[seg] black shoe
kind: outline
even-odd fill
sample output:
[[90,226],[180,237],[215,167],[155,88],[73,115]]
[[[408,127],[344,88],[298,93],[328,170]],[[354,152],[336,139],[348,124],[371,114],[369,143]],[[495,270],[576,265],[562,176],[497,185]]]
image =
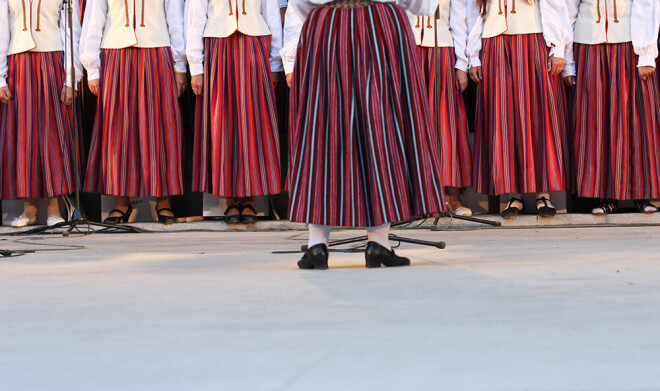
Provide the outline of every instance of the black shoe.
[[647,200],[639,200],[635,202],[635,207],[638,213],[651,214],[658,212],[658,208],[653,205]]
[[[159,222],[165,225],[170,225],[175,223],[176,221],[176,217],[174,216],[174,212],[169,208],[162,208],[156,210]],[[160,214],[164,211],[172,212],[172,216]]]
[[540,197],[542,198],[537,199],[537,204],[540,200],[545,205],[539,208],[538,209],[540,218],[541,217],[546,218],[550,218],[555,216],[556,214],[556,210],[555,208],[548,205],[548,199],[544,197]]
[[328,248],[326,244],[322,243],[313,246],[308,249],[305,253],[300,261],[298,261],[298,267],[301,269],[311,269],[324,270],[328,269]]
[[[257,212],[255,208],[252,204],[245,204],[240,207],[240,223],[245,224],[253,224],[257,222],[258,221],[257,216],[256,217]],[[247,209],[249,209],[255,214],[253,215],[243,215],[243,211]]]
[[365,253],[366,267],[369,268],[378,268],[382,265],[389,267],[408,266],[410,265],[410,259],[402,257],[396,255],[393,250],[389,250],[385,247],[375,242],[368,242]]
[[592,214],[595,215],[603,215],[615,213],[617,212],[617,205],[616,200],[612,199],[603,199],[600,205],[592,210]]
[[522,200],[514,197],[512,197],[509,201],[507,208],[500,213],[501,217],[505,219],[512,219],[516,217],[520,214],[521,210],[519,208],[515,207],[512,206],[515,201],[519,201],[523,206],[524,209],[524,204]]
[[[112,210],[107,218],[103,220],[103,223],[108,224],[123,224],[128,223],[130,217],[133,210],[132,206],[130,204],[126,212],[122,212],[124,211],[118,209]],[[116,212],[122,214],[119,216],[109,216]]]
[[[235,225],[235,224],[239,224],[241,219],[240,212],[241,210],[238,204],[233,204],[228,206],[224,212],[225,216],[224,220],[226,224]],[[229,215],[227,214],[233,209],[239,210],[239,214]]]

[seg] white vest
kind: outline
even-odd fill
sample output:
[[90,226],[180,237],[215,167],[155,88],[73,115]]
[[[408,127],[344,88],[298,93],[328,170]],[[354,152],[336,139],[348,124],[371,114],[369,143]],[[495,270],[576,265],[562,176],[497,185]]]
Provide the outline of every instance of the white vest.
[[631,28],[632,0],[581,0],[579,7],[578,17],[574,29],[574,42],[585,44],[618,43],[628,42],[632,41]]
[[105,28],[101,47],[105,49],[119,49],[133,46],[143,48],[167,47],[171,45],[165,10],[165,0],[127,0],[128,8],[124,0],[107,0],[108,8]]
[[[408,14],[417,45],[427,47],[435,47],[435,42],[433,34],[433,28],[434,26],[433,17],[425,16],[416,16],[409,13]],[[437,20],[437,33],[438,47],[453,47],[453,38],[450,31],[449,21],[450,15],[450,0],[439,0],[440,14]]]
[[43,52],[64,51],[64,46],[61,35],[60,24],[60,12],[64,0],[8,0],[9,14],[9,28],[11,29],[8,55],[30,51]]
[[271,35],[271,31],[262,15],[262,0],[209,0],[206,26],[204,32],[204,37],[224,38],[229,36],[238,31],[246,35],[253,36],[262,36]]
[[535,0],[531,5],[522,0],[489,0],[487,7],[487,11],[484,23],[482,38],[491,38],[502,34],[511,35],[542,33],[543,31],[539,0]]

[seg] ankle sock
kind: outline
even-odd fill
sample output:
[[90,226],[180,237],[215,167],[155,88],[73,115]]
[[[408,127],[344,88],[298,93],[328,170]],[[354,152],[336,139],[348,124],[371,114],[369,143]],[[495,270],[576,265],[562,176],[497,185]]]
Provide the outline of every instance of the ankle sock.
[[309,224],[308,228],[309,232],[308,248],[321,243],[328,245],[329,241],[330,234],[333,227],[324,225]]
[[385,247],[389,250],[391,250],[391,246],[389,241],[390,223],[387,223],[382,225],[374,227],[368,227],[367,232],[368,240],[379,244]]

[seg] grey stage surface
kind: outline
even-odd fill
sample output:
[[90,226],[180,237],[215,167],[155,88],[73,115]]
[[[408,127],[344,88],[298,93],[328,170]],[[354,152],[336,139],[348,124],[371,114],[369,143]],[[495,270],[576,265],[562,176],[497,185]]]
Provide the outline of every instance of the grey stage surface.
[[[42,237],[21,242],[2,236],[0,249],[53,249],[55,245],[82,245],[85,249],[41,252],[14,258],[0,258],[0,390],[563,390],[660,390],[660,227],[616,228],[499,229],[462,232],[405,231],[397,233],[449,243],[446,251],[405,245],[400,252],[413,258],[413,268],[366,270],[360,254],[332,254],[329,272],[299,271],[294,264],[299,255],[271,255],[270,250],[294,249],[304,242],[304,232],[220,233],[168,233],[61,238]],[[335,237],[347,237],[353,232],[342,232]]]

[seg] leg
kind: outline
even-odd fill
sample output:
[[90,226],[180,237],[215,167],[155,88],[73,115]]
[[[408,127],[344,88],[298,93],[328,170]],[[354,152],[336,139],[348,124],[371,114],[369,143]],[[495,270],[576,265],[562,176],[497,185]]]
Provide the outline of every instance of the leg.
[[224,220],[226,224],[238,224],[240,221],[240,216],[241,212],[240,210],[240,206],[236,198],[227,198],[226,203],[227,207],[225,211],[225,220]]
[[536,196],[537,208],[541,217],[554,217],[556,214],[556,209],[550,201],[550,197],[549,193],[537,193]]
[[384,265],[389,267],[404,266],[410,265],[410,260],[407,258],[401,257],[395,254],[389,243],[390,223],[387,223],[379,226],[367,228],[368,243],[365,252],[366,268],[378,268]]
[[254,197],[246,197],[241,200],[240,215],[241,223],[246,224],[253,224],[257,222],[256,210],[254,201]]
[[391,224],[387,223],[382,225],[374,227],[368,227],[367,230],[368,241],[377,243],[382,246],[391,251],[391,246],[389,240],[390,225]]
[[445,190],[447,197],[447,201],[449,208],[451,212],[458,216],[465,216],[467,217],[472,216],[472,211],[463,204],[461,197],[461,190],[456,187],[445,186]]
[[520,194],[514,194],[510,194],[509,202],[506,208],[500,213],[502,218],[507,219],[511,219],[517,217],[520,213],[524,211],[524,204],[522,198]]
[[109,224],[114,224],[127,223],[129,219],[132,212],[132,208],[130,204],[130,199],[126,196],[120,196],[116,198],[115,208],[108,216],[103,222]]
[[37,213],[37,209],[33,199],[27,198],[24,201],[24,209],[21,215],[17,217],[11,222],[11,226],[15,228],[20,228],[34,224],[36,221]]
[[333,227],[313,224],[308,224],[309,234],[308,249],[298,263],[298,267],[301,269],[313,269],[324,270],[328,268],[328,245],[330,233]]
[[62,218],[59,206],[58,197],[54,197],[49,199],[48,210],[47,208],[48,214],[47,225],[50,226],[66,221]]
[[170,207],[170,201],[169,197],[158,197],[157,200],[156,210],[158,217],[158,221],[163,224],[167,225],[172,224],[176,222],[176,218],[173,212]]

